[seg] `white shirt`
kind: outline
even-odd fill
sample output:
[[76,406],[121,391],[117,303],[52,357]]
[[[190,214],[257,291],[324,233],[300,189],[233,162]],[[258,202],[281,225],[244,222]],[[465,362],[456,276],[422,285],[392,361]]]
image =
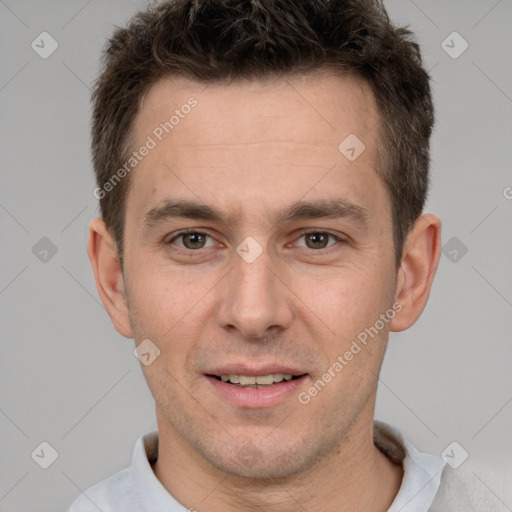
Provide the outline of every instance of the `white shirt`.
[[[70,512],[110,512],[188,512],[187,508],[174,499],[157,478],[154,473],[151,465],[156,461],[158,449],[158,431],[150,431],[138,438],[135,445],[131,466],[116,473],[95,485],[79,496],[67,511]],[[402,436],[398,430],[382,422],[376,421],[374,439],[375,445],[392,460],[403,463],[404,475],[400,489],[388,512],[427,512],[439,488],[441,476],[445,463],[440,456],[420,452]]]

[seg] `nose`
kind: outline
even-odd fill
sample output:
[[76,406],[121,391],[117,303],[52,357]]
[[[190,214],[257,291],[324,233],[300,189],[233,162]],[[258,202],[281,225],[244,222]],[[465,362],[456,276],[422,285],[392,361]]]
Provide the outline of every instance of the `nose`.
[[277,329],[285,329],[290,326],[293,316],[293,310],[291,302],[292,293],[285,283],[284,276],[280,276],[276,265],[272,265],[267,253],[263,252],[255,261],[249,263],[236,254],[234,258],[233,267],[226,277],[225,283],[222,289],[221,301],[217,310],[217,320],[220,326],[225,329],[236,330],[246,338],[262,338]]

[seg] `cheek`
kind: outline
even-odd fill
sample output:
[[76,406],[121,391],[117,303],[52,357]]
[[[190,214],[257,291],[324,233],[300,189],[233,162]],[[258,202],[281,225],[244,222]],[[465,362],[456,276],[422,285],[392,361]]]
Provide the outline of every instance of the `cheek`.
[[186,280],[183,275],[183,271],[161,267],[151,267],[146,263],[133,261],[133,268],[128,271],[131,278],[128,287],[130,311],[134,330],[139,336],[157,340],[164,346],[169,343],[179,335],[180,339],[184,336],[192,338],[201,324],[198,316],[208,303],[208,291],[213,285],[215,281],[208,279]]
[[387,308],[385,283],[377,280],[377,276],[355,272],[351,268],[350,272],[341,272],[323,276],[296,278],[293,287],[294,291],[301,300],[304,310],[309,311],[317,315],[317,324],[320,320],[339,343],[350,340],[354,337],[363,329],[373,324],[380,314]]

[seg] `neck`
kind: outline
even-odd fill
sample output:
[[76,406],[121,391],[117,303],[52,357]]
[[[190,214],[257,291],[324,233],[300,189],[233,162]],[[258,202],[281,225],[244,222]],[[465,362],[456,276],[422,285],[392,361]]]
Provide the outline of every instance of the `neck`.
[[388,511],[400,487],[403,475],[403,468],[394,464],[373,445],[373,420],[366,422],[366,428],[362,428],[360,416],[345,435],[344,439],[306,471],[285,479],[256,480],[233,476],[220,471],[194,451],[168,423],[159,420],[159,450],[158,459],[153,468],[156,476],[172,496],[187,507],[212,512],[234,512],[242,509],[246,511],[293,512],[300,508],[313,512],[344,512],[359,510]]

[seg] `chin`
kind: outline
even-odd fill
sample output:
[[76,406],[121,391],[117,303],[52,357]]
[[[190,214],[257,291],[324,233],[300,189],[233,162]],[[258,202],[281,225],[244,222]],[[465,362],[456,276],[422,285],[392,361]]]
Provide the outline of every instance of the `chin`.
[[303,471],[306,468],[299,467],[302,465],[295,463],[283,463],[282,461],[278,464],[263,461],[249,466],[234,460],[224,461],[219,461],[218,459],[214,462],[217,469],[236,478],[265,481],[275,480],[280,479],[280,480],[289,478]]
[[234,477],[246,479],[266,481],[280,479],[286,479],[309,469],[319,457],[313,447],[301,442],[285,445],[274,446],[268,445],[260,449],[250,441],[246,441],[239,445],[231,444],[229,450],[218,447],[214,448],[210,445],[207,449],[207,453],[203,451],[202,456],[219,470]]

